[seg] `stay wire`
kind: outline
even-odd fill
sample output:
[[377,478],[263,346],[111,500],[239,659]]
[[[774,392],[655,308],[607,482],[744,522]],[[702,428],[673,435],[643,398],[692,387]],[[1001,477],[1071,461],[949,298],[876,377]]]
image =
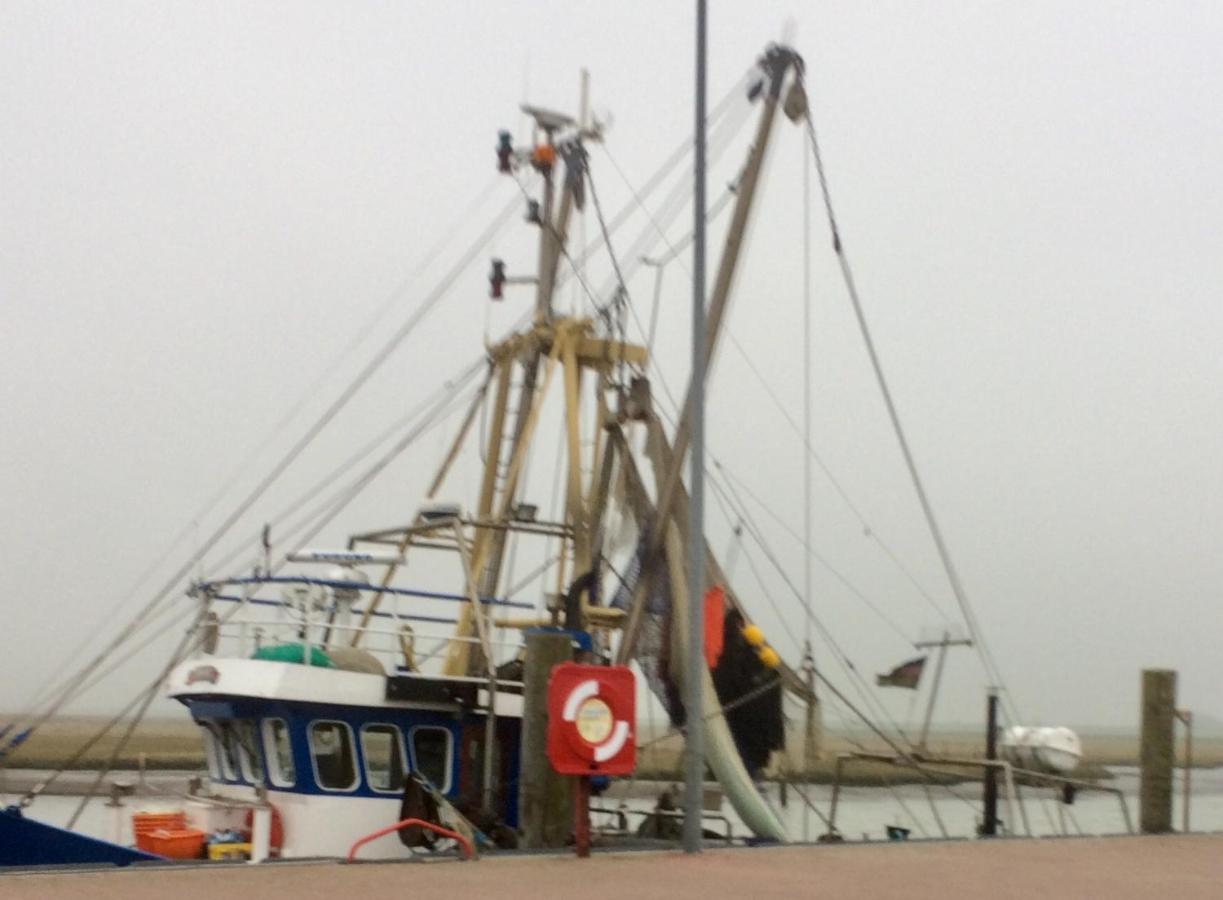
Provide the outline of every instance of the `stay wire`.
[[[198,522],[207,516],[238,482],[253,460],[263,453],[317,393],[319,387],[334,374],[340,363],[361,343],[395,303],[400,302],[407,285],[402,285],[388,297],[335,355],[322,372],[272,428],[258,445],[250,451],[191,521],[184,526],[162,553],[145,571],[128,590],[121,593],[111,609],[68,655],[69,659],[74,658],[96,640],[97,632],[114,619],[119,610],[170,557],[181,543],[192,534]],[[490,180],[418,263],[414,271],[419,275],[452,239],[457,231],[486,200],[497,181]],[[20,718],[25,719],[55,692],[46,686],[28,702]]]
[[[804,609],[827,646],[832,656],[864,703],[873,708],[872,713],[883,719],[887,719],[887,714],[865,688],[858,670],[822,620],[811,611]],[[786,621],[771,593],[751,554],[744,551],[743,556],[758,587],[780,622]],[[724,515],[729,518],[734,505],[724,488],[718,483],[714,474],[710,473],[710,483],[715,501]],[[753,532],[752,523],[742,516],[738,517],[766,556],[775,566],[775,560]],[[786,629],[785,634],[793,643],[800,655],[803,650],[793,632]]]
[[[872,693],[867,681],[826,625],[814,611],[802,603],[801,593],[785,573],[779,562],[763,540],[748,513],[744,520],[747,532],[800,603],[808,620],[812,623],[831,652],[833,658],[843,670],[862,702],[872,709],[872,714],[888,724],[905,743],[912,745],[912,741]],[[780,615],[764,585],[764,581],[750,554],[745,552],[744,556],[757,582],[783,623],[786,619]],[[800,652],[804,652],[797,637],[792,631],[785,632]],[[715,481],[711,480],[716,495],[719,489]]]
[[[138,645],[122,656],[113,660],[111,666],[94,673],[93,677],[76,690],[73,699],[79,699],[114,672],[155,642],[175,624],[176,619],[170,619],[150,634]],[[352,487],[348,486],[326,501],[321,510],[317,509],[285,532],[286,538],[313,524],[315,528],[314,534],[328,523],[342,507],[341,502],[344,498],[353,496]],[[174,606],[165,606],[161,610],[130,630],[126,639],[133,640],[138,633],[150,627],[159,620],[163,620],[168,613],[178,613]],[[420,437],[441,420],[435,407],[434,412],[409,438],[407,444]],[[361,479],[370,478],[387,465],[390,460],[383,460],[372,470],[363,475]],[[334,508],[334,512],[319,524],[315,519]],[[276,569],[282,568],[286,560],[281,560]],[[406,448],[406,442],[399,452]]]
[[[269,524],[273,526],[273,535],[280,540],[275,528],[295,514],[309,502],[315,499],[327,488],[337,482],[342,475],[350,471],[397,434],[412,425],[418,417],[426,414],[435,405],[439,393],[452,399],[458,396],[454,389],[455,379],[465,380],[471,367],[478,368],[481,363],[477,362],[464,369],[443,383],[442,387],[411,409],[402,417],[335,467],[269,520]],[[222,572],[248,549],[249,543],[243,542],[210,568],[214,576]],[[488,380],[476,393],[480,395],[487,391]],[[296,526],[289,526],[285,534],[291,533]]]
[[[825,642],[833,652],[833,656],[845,670],[846,675],[866,705],[873,707],[874,713],[891,725],[906,743],[913,743],[872,694],[865,679],[814,611],[804,603],[801,593],[789,579],[779,561],[769,548],[753,518],[741,500],[731,502],[726,492],[733,494],[733,489],[728,485],[724,488],[717,480],[722,473],[713,468],[707,467],[706,471],[716,502],[730,521],[731,517],[722,501],[726,501],[736,508],[735,514],[772,565],[803,607],[805,614],[819,631]],[[744,556],[756,579],[779,621],[786,621],[767,588],[750,555],[745,552]],[[674,420],[660,408],[658,413],[674,427]],[[908,639],[900,632],[901,639],[908,643]],[[717,463],[716,457],[710,454],[710,459]],[[785,632],[794,640],[793,633]],[[799,654],[804,648],[798,647]],[[664,391],[667,386],[663,380]]]
[[[435,288],[314,423],[224,521],[210,535],[191,556],[163,585],[153,598],[142,608],[133,621],[138,622],[165,600],[179,583],[188,575],[198,562],[234,525],[300,455],[313,440],[332,420],[447,293],[462,271],[503,225],[515,208],[514,203],[506,206],[494,222],[489,226]],[[22,733],[27,736],[47,721],[70,697],[74,687],[85,680],[126,638],[124,632],[115,638],[74,677],[66,691]]]
[[[935,612],[942,621],[949,621],[948,615],[921,584],[890,546],[870,523],[802,429],[741,343],[731,332],[726,337],[748,367],[793,432],[803,441],[807,456],[814,460],[842,500],[857,519],[867,537],[874,541]],[[679,258],[680,253],[691,237],[691,232],[673,245],[668,239],[663,229],[641,199],[628,178],[608,149],[603,147],[605,154],[654,228],[663,244],[668,248],[668,254],[655,262],[659,267]],[[706,220],[712,222],[735,194],[728,188],[710,209]],[[634,308],[630,306],[631,314],[644,339],[651,343],[653,328],[647,334]],[[650,358],[671,403],[676,405],[656,360]],[[691,273],[681,260],[679,264],[690,280]],[[657,307],[650,312],[652,320],[657,314]]]
[[[659,167],[646,181],[636,199],[651,195],[692,151],[693,139],[690,133],[680,142]],[[734,102],[741,98],[751,75],[750,70],[727,92],[707,117],[707,127],[720,133],[722,126],[718,125],[726,114],[734,108]],[[626,204],[610,221],[608,228],[609,234],[614,234],[630,219],[633,212],[633,204]],[[595,240],[586,245],[576,257],[583,264],[600,249],[601,241]],[[710,139],[711,146],[717,141]],[[732,124],[735,119],[727,117]],[[606,144],[601,145],[606,153]],[[751,108],[744,103],[744,109]]]
[[813,118],[809,109],[805,117],[809,139],[833,242],[833,249],[837,257],[843,278],[874,373],[920,504],[955,598],[988,673],[1000,692],[1002,701],[1015,721],[1019,719],[1012,698],[1003,681],[1000,670],[986,642],[974,609],[970,603],[939,526],[905,434],[868,325],[834,212]]
[[[737,495],[734,484],[738,485],[760,508],[767,515],[804,547],[807,557],[818,562],[861,602],[884,624],[908,646],[912,646],[912,641],[894,619],[889,616],[873,601],[813,546],[806,545],[801,535],[794,531],[776,512],[748,487],[742,479],[725,469],[720,461],[714,460],[713,465],[726,480],[730,490]],[[741,499],[737,498],[741,507],[746,508]],[[809,599],[804,605],[810,607]],[[797,586],[793,586],[794,591],[798,592]]]

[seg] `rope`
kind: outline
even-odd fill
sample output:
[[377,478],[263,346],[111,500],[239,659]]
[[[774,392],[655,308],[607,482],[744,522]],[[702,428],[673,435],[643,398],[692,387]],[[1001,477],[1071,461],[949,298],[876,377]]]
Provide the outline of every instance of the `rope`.
[[[248,453],[195,515],[178,533],[162,553],[126,591],[122,592],[109,609],[66,658],[73,659],[80,655],[88,646],[96,641],[98,631],[114,620],[119,611],[170,557],[181,543],[195,532],[198,522],[208,516],[240,480],[249,467],[317,394],[320,386],[330,379],[352,351],[364,340],[392,306],[401,301],[409,283],[404,283],[391,293],[366,321],[334,355],[328,364],[269,431],[261,442]],[[413,270],[414,275],[423,272],[483,204],[499,180],[499,176],[494,175],[462,212],[455,217],[440,239],[423,255]],[[31,698],[21,716],[24,720],[56,691],[48,685]],[[201,555],[197,550],[191,564],[197,563]]]
[[[411,430],[368,470],[352,483],[331,506],[324,514],[322,520],[309,530],[304,538],[300,538],[296,551],[300,549],[311,540],[388,466],[395,459],[413,442],[433,424],[441,420],[445,400],[452,398],[444,398],[423,421]],[[482,364],[470,367],[460,378],[459,388],[482,368]]]
[[190,640],[195,627],[201,623],[205,611],[202,607],[194,626],[186,632],[157,679],[145,691],[142,702],[104,766],[100,769],[66,824],[67,830],[72,830],[85,808],[97,791],[102,782],[113,768],[129,741],[136,728],[142,720],[152,702],[158,694],[162,683],[181,658],[181,654]]
[[917,467],[902,425],[871,334],[836,220],[812,115],[808,109],[805,120],[833,243],[843,278],[876,379],[913,485],[952,590],[988,674],[1001,691],[1002,701],[1008,708],[1013,720],[1018,717],[993,656],[986,643],[978,621],[952,559]]
[[[707,126],[717,128],[709,143],[711,148],[727,141],[726,135],[733,136],[747,119],[751,106],[745,102],[740,105],[738,117],[726,116],[736,101],[741,101],[744,95],[743,90],[752,74],[749,70],[724,96],[710,113],[706,120]],[[633,192],[637,206],[644,206],[641,199],[652,194],[693,149],[693,136],[689,133],[675,148],[660,167],[647,179],[640,192]],[[626,204],[609,223],[609,233],[614,234],[632,215],[634,204]],[[577,256],[582,263],[600,250],[601,240],[595,240],[588,244]],[[682,185],[672,189],[672,195],[690,190],[690,183],[686,178]],[[662,205],[669,206],[671,202],[669,197]],[[604,143],[601,148],[611,158]],[[711,160],[716,157],[711,153]]]
[[[749,533],[802,605],[806,615],[818,630],[864,703],[873,707],[874,713],[888,722],[907,743],[911,743],[908,738],[878,701],[870,692],[869,685],[839,645],[829,630],[814,612],[788,577],[776,556],[772,553],[746,507],[739,500],[737,515],[739,520],[748,526]],[[767,601],[780,621],[786,620],[768,590],[750,555],[744,554],[750,569]],[[724,514],[730,518],[722,501],[731,502],[725,488],[718,484],[715,471],[706,469],[714,492],[714,496]],[[791,639],[796,640],[792,632],[785,632]],[[901,634],[902,639],[908,644],[908,639]],[[716,458],[711,457],[717,463]]]
[[[342,475],[351,471],[403,429],[413,424],[418,417],[426,413],[436,401],[437,393],[446,392],[454,400],[460,399],[457,394],[451,394],[455,378],[463,378],[466,374],[466,369],[443,383],[442,387],[416,405],[397,421],[340,463],[306,490],[295,500],[268,520],[275,534],[282,522],[300,511],[308,502],[317,498],[324,490],[338,481]],[[250,541],[244,540],[210,568],[214,578],[240,556],[249,551]],[[291,525],[285,526],[277,538],[282,542],[288,540],[291,535],[302,528],[320,512],[317,504],[311,512]],[[476,393],[486,391],[487,380]],[[329,505],[332,501],[328,500],[322,506]]]
[[[812,444],[806,428],[801,429],[774,389],[769,384],[741,343],[731,332],[726,337],[770,398],[792,431],[803,440],[807,457],[814,460],[840,497],[858,520],[865,536],[874,541],[943,621],[949,621],[949,617],[869,522],[825,461]],[[662,242],[668,249],[669,254],[653,262],[660,267],[659,280],[661,282],[661,267],[677,258],[692,236],[691,230],[674,246],[668,239],[662,227],[648,209],[622,169],[605,146],[604,153],[621,178]],[[658,300],[656,287],[650,330],[645,330],[630,300],[630,313],[647,346],[652,348]],[[712,221],[728,205],[735,192],[728,189],[711,208],[707,215],[707,221]],[[651,353],[651,364],[668,399],[674,408],[678,405],[660,368]],[[809,290],[809,251],[804,258],[805,290]],[[680,265],[690,280],[691,273],[681,260]],[[805,306],[809,309],[810,304],[808,299]]]
[[114,652],[125,643],[134,627],[153,612],[191,571],[197,563],[233,526],[270,487],[341,410],[448,292],[464,269],[504,223],[517,204],[508,204],[499,216],[477,239],[460,260],[323,413],[199,548],[163,585],[153,598],[141,608],[130,627],[113,639],[75,675],[71,677],[63,691],[23,733],[25,737],[40,727],[70,699],[76,689]]
[[[732,494],[739,498],[731,482],[737,483],[748,496],[771,518],[804,547],[808,559],[815,559],[865,605],[907,645],[911,646],[912,642],[896,622],[888,616],[860,589],[816,550],[810,546],[765,503],[760,497],[750,490],[742,480],[724,468],[720,461],[714,460],[714,466],[725,478]],[[775,565],[797,595],[801,597],[798,588],[788,579],[778,560]],[[753,534],[754,539],[760,542],[763,538]],[[810,600],[806,600],[805,605],[810,607]],[[739,506],[746,508],[740,499]]]
[[[813,615],[813,623],[828,646],[833,658],[841,668],[865,704],[873,706],[873,713],[883,718],[887,717],[886,713],[866,689],[857,669],[821,620]],[[744,557],[760,591],[781,621],[785,622],[751,555],[745,552]],[[716,482],[711,479],[710,483],[714,488],[714,495],[723,511],[722,500],[724,496]],[[801,653],[802,649],[792,631],[784,632]]]
[[[95,674],[101,665],[93,666],[79,678],[73,680],[64,693],[66,698],[69,688],[77,698],[88,690],[95,686],[108,675],[167,631],[173,624],[175,620],[171,621],[156,631],[134,650],[117,659],[113,665],[106,669],[99,675],[86,683],[85,679],[91,674]],[[371,473],[367,473],[363,478],[370,478],[384,467],[392,459],[417,437],[425,431],[431,422],[427,420],[398,444],[395,450],[381,461]],[[174,607],[163,607],[157,614],[147,616],[137,625],[129,629],[123,634],[121,643],[134,639],[136,634],[169,612],[174,612]],[[337,503],[328,516],[322,520],[306,541],[324,527],[351,499],[351,495],[342,503]],[[73,761],[90,748],[97,740],[87,743],[77,755],[73,757]],[[118,720],[116,719],[105,727],[98,737],[109,731]],[[464,373],[460,378],[460,385],[470,377],[470,373]],[[448,382],[448,390],[451,394],[457,389]],[[155,683],[154,688],[164,680],[164,676]],[[124,715],[130,709],[130,705],[124,709]],[[226,620],[233,615],[232,611],[226,616]],[[182,657],[176,655],[175,662]],[[277,569],[284,565],[282,560]],[[107,654],[108,659],[114,652]],[[359,482],[359,487],[365,486]]]

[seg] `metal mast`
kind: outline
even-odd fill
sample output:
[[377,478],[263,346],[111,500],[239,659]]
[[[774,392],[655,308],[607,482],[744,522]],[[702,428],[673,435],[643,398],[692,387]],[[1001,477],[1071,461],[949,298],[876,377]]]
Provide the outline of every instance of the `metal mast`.
[[704,645],[704,444],[705,326],[705,283],[706,49],[707,15],[706,0],[697,0],[695,89],[694,206],[691,411],[690,501],[687,556],[690,612],[688,618],[688,647],[685,706],[686,713],[685,774],[683,848],[686,853],[698,853],[701,848],[701,818],[704,765],[703,679],[705,662]]

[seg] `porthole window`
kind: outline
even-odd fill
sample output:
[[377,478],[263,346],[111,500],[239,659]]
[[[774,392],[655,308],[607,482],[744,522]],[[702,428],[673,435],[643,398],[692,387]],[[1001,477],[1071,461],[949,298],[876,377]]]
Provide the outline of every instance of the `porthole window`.
[[417,726],[411,730],[410,737],[412,752],[413,770],[427,779],[435,788],[444,793],[450,790],[452,759],[452,736],[448,729],[431,726]]
[[316,782],[321,789],[335,791],[351,791],[357,787],[357,774],[352,733],[348,725],[337,721],[316,721],[310,725],[309,743]]
[[372,724],[361,728],[361,743],[368,786],[374,791],[388,793],[399,793],[403,790],[406,767],[402,739],[398,728],[392,725]]
[[266,751],[270,779],[272,784],[279,787],[292,787],[296,780],[289,730],[286,721],[278,718],[268,718],[262,722],[264,745]]

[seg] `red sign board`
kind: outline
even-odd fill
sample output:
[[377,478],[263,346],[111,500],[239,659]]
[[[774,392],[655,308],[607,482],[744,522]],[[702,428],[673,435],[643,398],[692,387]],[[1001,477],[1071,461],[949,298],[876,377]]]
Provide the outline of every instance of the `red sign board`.
[[548,720],[547,753],[554,770],[566,775],[631,775],[635,765],[635,680],[630,668],[561,663],[552,670],[548,688]]

